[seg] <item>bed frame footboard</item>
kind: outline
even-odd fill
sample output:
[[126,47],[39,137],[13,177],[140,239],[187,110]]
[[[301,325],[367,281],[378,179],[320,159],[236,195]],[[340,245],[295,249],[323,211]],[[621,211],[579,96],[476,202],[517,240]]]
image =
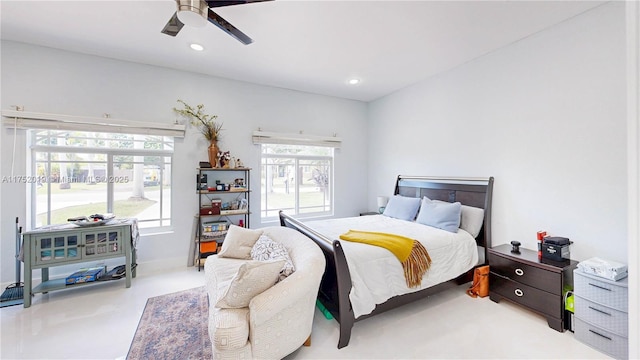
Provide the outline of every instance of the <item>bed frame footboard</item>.
[[321,302],[339,323],[340,327],[340,332],[338,344],[338,349],[347,346],[350,340],[351,330],[355,321],[349,298],[349,293],[351,289],[351,278],[345,256],[340,241],[330,239],[308,227],[299,221],[287,215],[280,211],[279,214],[281,226],[292,228],[300,232],[315,242],[322,250],[325,256],[326,262],[326,269],[321,282],[318,297]]

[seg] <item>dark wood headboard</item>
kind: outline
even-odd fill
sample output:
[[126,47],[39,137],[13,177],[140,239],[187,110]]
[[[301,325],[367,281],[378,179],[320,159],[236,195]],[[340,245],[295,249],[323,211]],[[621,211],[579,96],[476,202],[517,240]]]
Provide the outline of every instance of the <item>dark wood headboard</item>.
[[414,197],[421,198],[425,196],[432,200],[439,200],[449,202],[460,202],[461,204],[484,209],[484,217],[483,226],[479,234],[476,238],[477,245],[485,247],[485,259],[487,259],[487,249],[491,247],[491,215],[492,199],[493,177],[485,178],[458,178],[436,177],[412,176],[398,175],[394,194],[410,197]]

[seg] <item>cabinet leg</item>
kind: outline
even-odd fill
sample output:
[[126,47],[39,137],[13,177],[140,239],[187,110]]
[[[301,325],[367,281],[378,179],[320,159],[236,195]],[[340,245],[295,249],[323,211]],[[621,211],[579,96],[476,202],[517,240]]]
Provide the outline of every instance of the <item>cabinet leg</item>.
[[502,298],[501,296],[495,294],[490,292],[490,298],[493,302],[498,303],[499,303]]
[[[41,282],[43,283],[47,281],[49,281],[49,268],[42,268],[41,271],[41,277],[42,281]],[[43,292],[43,294],[47,294],[49,292]]]

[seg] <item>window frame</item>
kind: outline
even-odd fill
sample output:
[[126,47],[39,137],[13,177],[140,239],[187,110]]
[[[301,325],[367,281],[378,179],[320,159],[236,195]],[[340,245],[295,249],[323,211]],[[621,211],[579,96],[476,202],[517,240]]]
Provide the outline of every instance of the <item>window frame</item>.
[[[71,164],[82,163],[105,164],[105,177],[109,179],[114,177],[114,157],[121,156],[133,156],[134,160],[127,163],[136,164],[135,157],[142,156],[169,158],[168,166],[173,167],[173,159],[174,149],[168,150],[141,149],[131,148],[127,149],[104,147],[91,147],[65,146],[37,144],[39,138],[49,138],[60,137],[55,135],[37,135],[38,132],[70,131],[68,130],[36,129],[29,129],[27,138],[30,145],[30,162],[28,167],[34,179],[38,178],[37,171],[37,163],[45,163],[50,170],[52,163],[67,163]],[[160,209],[158,218],[147,220],[139,220],[140,223],[149,222],[159,222],[161,226],[141,227],[141,231],[149,232],[173,230],[173,201],[169,200],[170,204],[170,217],[163,217],[165,195],[163,194],[164,186],[160,186]],[[52,153],[100,154],[105,156],[106,160],[59,161],[50,159]],[[37,198],[36,193],[38,184],[33,180],[28,192],[30,208],[29,213],[31,227],[35,229],[37,222]],[[107,186],[106,191],[107,213],[113,213],[115,188],[113,181],[105,181]],[[51,224],[51,190],[47,189],[47,223]],[[47,160],[37,160],[37,153],[46,153]],[[90,132],[104,134],[110,133],[103,131],[77,131],[84,133]],[[166,135],[143,135],[147,136],[157,136],[161,138],[174,137]],[[141,134],[132,133],[120,134],[136,136]],[[164,140],[159,140],[158,143],[169,143]],[[102,139],[109,141],[119,141],[111,139]],[[173,148],[175,142],[169,142]],[[52,182],[47,182],[47,186],[51,186]],[[128,142],[137,140],[124,140]],[[78,135],[79,139],[85,138]],[[171,178],[169,184],[173,183]],[[170,176],[173,177],[173,171]]]
[[[294,195],[295,196],[294,203],[293,213],[287,213],[297,218],[309,218],[333,216],[335,211],[334,187],[335,151],[334,147],[328,147],[331,151],[331,155],[309,155],[287,154],[273,154],[265,153],[265,146],[289,146],[310,147],[308,148],[318,147],[318,145],[267,143],[260,144],[260,183],[264,178],[266,182],[265,166],[276,166],[278,164],[263,164],[270,159],[293,159],[293,164],[286,166],[293,166],[295,170]],[[309,165],[299,163],[302,161],[310,161],[316,160],[328,162],[329,172],[330,171],[328,191],[329,205],[328,203],[329,210],[325,211],[307,212],[301,212],[300,195],[300,182],[298,179],[299,169]],[[260,218],[262,222],[270,222],[278,220],[278,216],[266,216],[264,215],[277,209],[268,209],[268,194],[265,189],[261,188],[260,199],[261,199],[260,212]],[[312,208],[318,206],[308,206]]]

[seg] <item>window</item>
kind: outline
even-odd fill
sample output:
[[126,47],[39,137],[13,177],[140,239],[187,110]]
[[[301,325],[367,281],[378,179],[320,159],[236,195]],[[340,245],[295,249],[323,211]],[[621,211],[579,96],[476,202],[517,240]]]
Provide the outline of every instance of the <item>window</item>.
[[261,177],[261,216],[263,220],[275,219],[278,215],[278,211],[282,210],[289,215],[302,215],[306,216],[321,215],[331,215],[333,211],[332,183],[333,179],[333,161],[334,149],[330,147],[274,144],[262,144]]
[[49,130],[31,130],[32,166],[33,181],[31,192],[31,215],[33,227],[66,222],[68,218],[105,213],[112,213],[119,217],[136,217],[141,228],[171,226],[171,166],[173,150],[173,137],[163,136],[92,132]]

